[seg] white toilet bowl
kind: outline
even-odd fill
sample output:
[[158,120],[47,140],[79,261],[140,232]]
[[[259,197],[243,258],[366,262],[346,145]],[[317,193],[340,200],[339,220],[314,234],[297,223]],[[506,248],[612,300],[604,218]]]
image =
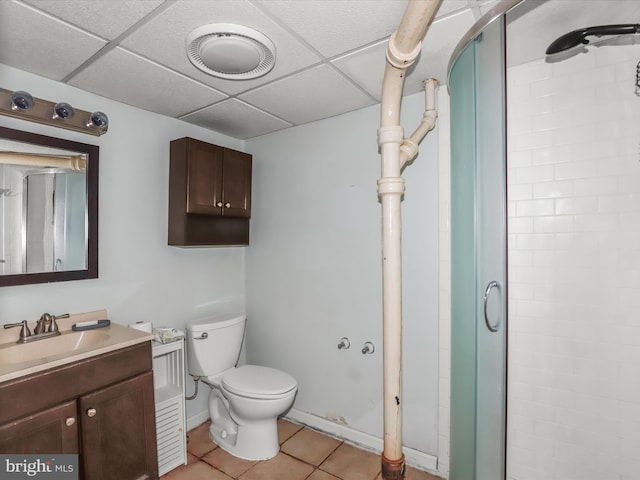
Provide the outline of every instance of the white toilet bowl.
[[247,365],[226,371],[219,379],[204,379],[212,388],[209,398],[209,411],[211,418],[210,433],[213,441],[225,450],[237,457],[249,460],[264,460],[276,456],[279,451],[277,428],[277,418],[292,405],[297,389],[295,379],[284,372],[267,367]]
[[212,388],[209,397],[209,412],[211,419],[210,433],[212,440],[222,448],[237,457],[249,460],[264,460],[276,456],[279,450],[276,418],[292,406],[297,390],[297,382],[291,375],[273,368],[251,365],[235,367],[241,347],[245,321],[245,316],[226,316],[204,319],[189,323],[187,327],[187,348],[189,373],[200,378]]

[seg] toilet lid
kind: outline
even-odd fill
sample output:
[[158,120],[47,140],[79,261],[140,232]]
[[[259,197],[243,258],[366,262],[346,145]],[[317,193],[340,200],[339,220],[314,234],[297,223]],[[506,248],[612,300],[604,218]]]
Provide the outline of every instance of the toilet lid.
[[262,366],[245,365],[236,368],[224,374],[222,381],[222,387],[233,393],[240,395],[249,397],[256,396],[278,396],[294,390],[297,386],[297,382],[291,375],[279,370]]

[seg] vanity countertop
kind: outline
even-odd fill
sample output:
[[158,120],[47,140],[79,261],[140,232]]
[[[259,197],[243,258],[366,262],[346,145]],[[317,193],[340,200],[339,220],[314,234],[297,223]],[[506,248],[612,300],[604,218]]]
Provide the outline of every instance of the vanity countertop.
[[[153,340],[153,334],[111,322],[109,326],[90,330],[78,331],[72,331],[72,325],[81,321],[106,319],[106,311],[100,311],[87,314],[74,315],[66,319],[58,319],[58,323],[61,335],[43,339],[23,344],[16,343],[19,333],[19,328],[2,331],[0,338],[0,383],[45,370],[75,362],[137,344]],[[33,327],[30,321],[29,328]]]

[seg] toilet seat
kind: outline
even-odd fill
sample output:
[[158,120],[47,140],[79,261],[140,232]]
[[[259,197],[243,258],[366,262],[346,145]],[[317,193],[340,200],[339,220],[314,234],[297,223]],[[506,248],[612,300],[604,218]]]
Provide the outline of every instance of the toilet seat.
[[273,399],[282,397],[287,395],[297,388],[297,382],[292,376],[282,371],[268,367],[251,365],[245,365],[233,369],[225,373],[222,378],[221,383],[223,389],[233,394],[249,398],[264,399]]

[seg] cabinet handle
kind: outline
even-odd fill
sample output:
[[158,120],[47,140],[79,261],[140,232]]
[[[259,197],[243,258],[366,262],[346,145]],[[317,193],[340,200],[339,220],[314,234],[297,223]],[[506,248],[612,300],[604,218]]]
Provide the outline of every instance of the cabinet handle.
[[73,426],[75,423],[75,419],[74,417],[70,417],[65,420],[66,427],[67,426]]
[[87,416],[92,417],[94,417],[95,416],[97,412],[95,408],[91,408],[86,411]]
[[230,208],[231,206],[232,205],[228,202],[224,204],[225,208]]
[[223,205],[224,204],[220,201],[218,202],[217,202],[216,206],[218,207],[222,207]]

